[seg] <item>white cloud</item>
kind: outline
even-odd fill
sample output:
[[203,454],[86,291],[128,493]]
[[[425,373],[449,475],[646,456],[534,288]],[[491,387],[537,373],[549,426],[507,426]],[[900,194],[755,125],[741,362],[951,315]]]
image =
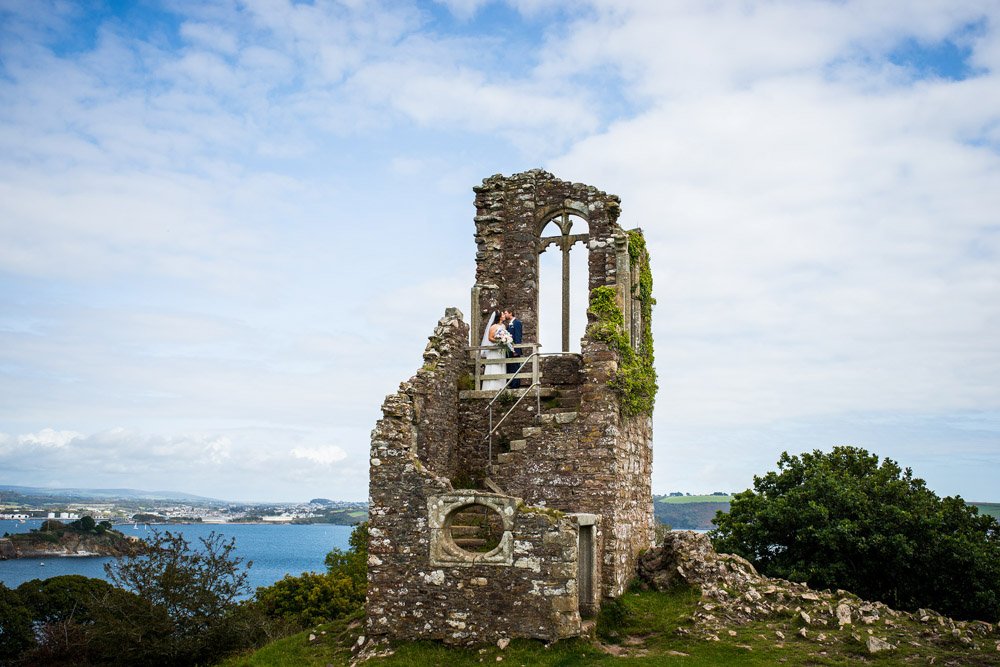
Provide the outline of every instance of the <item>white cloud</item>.
[[347,457],[347,453],[340,447],[336,446],[324,446],[320,447],[297,447],[292,449],[290,453],[294,457],[298,459],[304,459],[322,465],[328,466],[341,461]]
[[[932,460],[922,445],[907,449],[901,440],[946,443],[971,461],[998,442],[994,423],[975,431],[943,425],[921,440],[917,425],[995,412],[1000,359],[992,334],[1000,317],[1000,247],[995,212],[1000,209],[1000,51],[995,10],[976,2],[869,3],[781,2],[735,4],[602,0],[591,3],[510,2],[525,17],[522,25],[476,27],[483,0],[448,0],[459,27],[420,4],[247,2],[168,4],[171,15],[142,33],[135,22],[105,21],[90,35],[73,3],[7,3],[0,30],[0,294],[4,323],[0,330],[0,430],[17,435],[0,436],[0,470],[32,476],[25,451],[43,452],[38,478],[68,480],[75,456],[90,457],[114,474],[153,484],[172,478],[234,498],[340,487],[363,498],[368,434],[383,396],[418,367],[426,337],[447,305],[467,310],[473,271],[472,187],[485,175],[545,165],[563,179],[588,182],[623,197],[623,224],[644,227],[655,263],[657,358],[663,387],[656,414],[658,484],[702,479],[707,487],[734,488],[773,462],[775,447],[809,443],[810,424],[824,443],[855,442]],[[972,76],[961,82],[930,76],[886,58],[900,44],[932,45],[948,37],[971,49]],[[527,34],[539,43],[522,57]]]

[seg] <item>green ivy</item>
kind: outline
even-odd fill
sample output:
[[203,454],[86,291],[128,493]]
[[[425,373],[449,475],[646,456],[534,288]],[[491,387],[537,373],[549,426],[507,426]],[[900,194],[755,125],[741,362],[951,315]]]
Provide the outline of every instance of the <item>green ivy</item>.
[[637,294],[632,295],[640,302],[642,326],[638,352],[633,349],[624,326],[624,315],[617,302],[615,286],[597,287],[591,291],[589,311],[596,317],[589,327],[589,334],[596,339],[606,342],[619,356],[618,372],[609,383],[622,397],[622,411],[625,416],[650,415],[653,409],[657,388],[651,327],[651,313],[655,300],[652,296],[652,276],[649,264],[649,257],[642,234],[637,229],[628,232],[628,247],[633,268],[639,271]]

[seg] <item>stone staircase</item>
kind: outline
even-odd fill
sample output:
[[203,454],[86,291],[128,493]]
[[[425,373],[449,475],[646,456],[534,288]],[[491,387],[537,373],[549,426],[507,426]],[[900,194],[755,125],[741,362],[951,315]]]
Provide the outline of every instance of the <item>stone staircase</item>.
[[521,438],[509,441],[509,447],[510,451],[497,454],[496,463],[500,465],[511,463],[523,456],[522,452],[528,449],[529,440],[540,436],[546,427],[559,426],[571,423],[577,419],[580,402],[579,391],[575,389],[561,389],[554,398],[550,400],[550,406],[544,408],[536,426],[522,427]]
[[561,388],[557,393],[555,397],[549,400],[553,407],[547,407],[542,414],[555,414],[573,412],[578,412],[580,404],[580,396],[579,389],[575,388],[571,389],[565,388]]
[[485,511],[483,507],[470,507],[453,515],[450,529],[452,540],[459,547],[467,551],[477,553],[485,553],[491,551],[498,545],[503,532],[503,526],[495,512]]

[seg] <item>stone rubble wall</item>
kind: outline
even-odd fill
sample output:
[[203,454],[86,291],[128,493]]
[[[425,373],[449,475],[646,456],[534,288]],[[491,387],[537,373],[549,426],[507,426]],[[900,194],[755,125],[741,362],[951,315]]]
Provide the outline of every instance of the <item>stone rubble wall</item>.
[[579,354],[564,354],[556,356],[541,357],[541,372],[545,386],[560,390],[560,389],[573,390],[578,389],[583,379],[582,374],[582,361]]
[[429,522],[431,499],[456,496],[449,479],[430,467],[446,467],[448,443],[457,439],[457,377],[464,372],[464,338],[468,334],[459,312],[450,308],[430,339],[423,369],[383,401],[382,416],[372,433],[370,471],[369,541],[367,623],[371,638],[406,639],[435,639],[458,644],[473,644],[513,637],[532,637],[549,640],[580,634],[579,602],[576,584],[578,528],[573,518],[554,511],[524,505],[518,498],[503,495],[516,506],[507,540],[510,564],[496,564],[469,552],[468,562],[432,563],[432,543],[438,538]]
[[460,378],[469,373],[471,366],[467,356],[466,343],[469,328],[458,308],[448,308],[433,330],[423,355],[423,365],[409,381],[400,386],[402,390],[411,398],[415,421],[418,427],[415,432],[417,453],[421,462],[439,475],[448,476],[457,464],[456,455],[459,435],[458,422],[459,403],[457,387]]

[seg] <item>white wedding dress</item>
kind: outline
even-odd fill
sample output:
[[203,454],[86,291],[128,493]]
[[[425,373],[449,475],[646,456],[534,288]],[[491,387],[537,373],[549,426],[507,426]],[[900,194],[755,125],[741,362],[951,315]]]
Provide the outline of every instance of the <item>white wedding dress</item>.
[[[504,374],[506,371],[506,361],[502,363],[490,363],[484,364],[483,375]],[[498,391],[504,388],[506,383],[503,379],[482,380],[481,390],[486,391]],[[484,350],[480,353],[483,359],[491,359],[505,360],[506,356],[503,349],[499,347]],[[496,312],[494,312],[486,326],[480,346],[487,346],[493,344],[489,339],[489,332],[496,319]]]

